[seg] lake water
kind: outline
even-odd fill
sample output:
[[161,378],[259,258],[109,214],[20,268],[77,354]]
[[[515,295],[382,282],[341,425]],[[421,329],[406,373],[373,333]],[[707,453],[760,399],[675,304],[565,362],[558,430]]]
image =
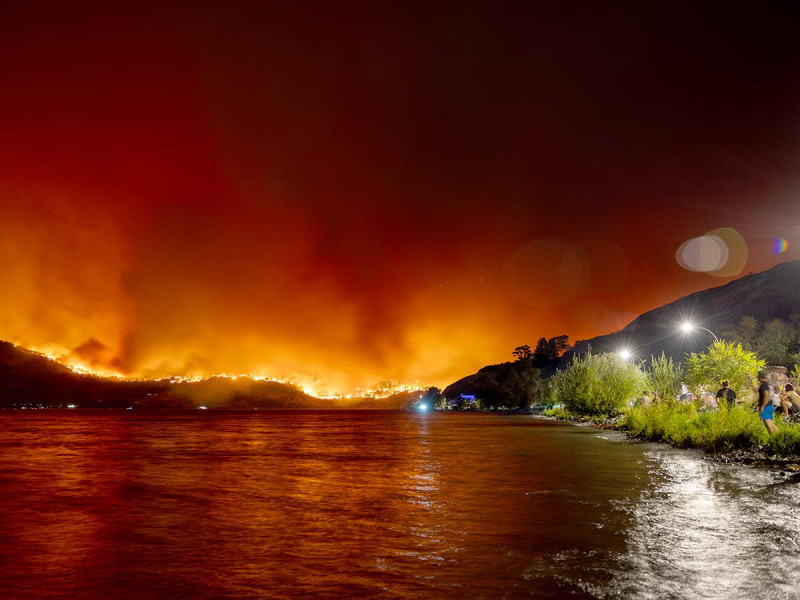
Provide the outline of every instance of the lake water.
[[625,440],[618,434],[520,416],[481,414],[419,414],[380,411],[184,412],[3,411],[0,418],[0,595],[4,599],[107,599],[457,598],[461,600],[515,598],[800,598],[800,486],[765,471],[708,462],[698,453]]

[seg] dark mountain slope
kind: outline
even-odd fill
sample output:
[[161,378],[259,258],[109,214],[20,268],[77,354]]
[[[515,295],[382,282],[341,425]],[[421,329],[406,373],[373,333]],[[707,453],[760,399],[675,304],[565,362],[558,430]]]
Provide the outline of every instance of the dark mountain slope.
[[753,316],[761,323],[777,318],[785,320],[792,314],[800,314],[800,260],[780,264],[764,272],[747,275],[724,285],[695,293],[641,315],[620,331],[614,333],[576,342],[572,351],[563,356],[559,366],[566,365],[574,353],[585,353],[589,348],[597,352],[607,352],[627,348],[642,359],[648,359],[652,355],[659,355],[662,351],[677,360],[682,359],[686,353],[702,351],[713,341],[712,334],[699,328],[688,334],[680,330],[681,323],[688,320],[700,327],[706,328],[718,334],[722,325],[739,322],[743,316]]
[[0,342],[0,409],[18,406],[62,406],[73,404],[81,406],[104,407],[127,406],[139,399],[167,391],[169,385],[164,382],[124,381],[79,374],[40,354],[23,349],[7,342]]
[[214,377],[197,382],[144,381],[129,381],[77,373],[45,356],[5,342],[0,342],[0,408],[43,407],[61,407],[72,405],[83,408],[196,408],[200,406],[223,409],[285,409],[289,408],[310,409],[367,408],[388,409],[399,409],[413,406],[424,395],[423,391],[403,392],[384,398],[352,398],[332,399],[318,398],[304,393],[295,386],[273,381],[256,380],[246,377],[232,378]]
[[[641,359],[648,359],[663,352],[677,361],[682,360],[686,353],[703,351],[715,339],[705,328],[718,334],[721,325],[738,323],[744,315],[754,317],[762,324],[776,318],[786,320],[791,314],[800,314],[800,261],[791,261],[776,266],[764,272],[748,275],[724,285],[695,293],[641,315],[620,331],[586,340],[576,342],[573,349],[564,354],[561,359],[542,364],[540,370],[541,377],[549,377],[559,368],[566,367],[575,353],[584,354],[590,349],[598,353],[618,351],[625,348]],[[486,367],[449,385],[443,393],[450,400],[456,399],[462,394],[471,394],[497,404],[526,400],[516,390],[526,388],[528,383],[522,375],[526,368],[524,364],[510,362]],[[680,327],[688,320],[698,327],[689,334],[683,332]]]

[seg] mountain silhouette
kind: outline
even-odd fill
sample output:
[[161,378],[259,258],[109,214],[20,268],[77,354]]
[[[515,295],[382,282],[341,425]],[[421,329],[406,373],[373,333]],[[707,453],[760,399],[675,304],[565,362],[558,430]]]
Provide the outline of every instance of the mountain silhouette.
[[[687,353],[704,351],[711,344],[723,325],[736,324],[745,316],[754,317],[761,325],[773,319],[787,320],[790,315],[800,314],[800,261],[790,261],[778,265],[764,272],[749,274],[727,284],[694,293],[640,315],[620,331],[578,341],[558,359],[540,363],[540,375],[545,378],[568,366],[575,354],[616,352],[626,349],[641,360],[649,361],[651,356],[659,356],[662,352],[677,362],[682,361]],[[445,387],[444,394],[451,401],[465,394],[483,398],[493,404],[508,404],[509,389],[514,389],[522,365],[517,361],[488,366]],[[690,322],[696,326],[691,333],[684,332],[681,327],[684,322]]]
[[[562,356],[557,366],[562,368],[569,364],[574,354],[583,354],[590,350],[598,353],[618,351],[625,348],[641,359],[647,360],[652,355],[658,356],[663,352],[678,362],[688,353],[703,351],[715,340],[711,332],[719,336],[722,325],[738,323],[744,316],[752,316],[761,324],[774,319],[786,320],[791,314],[800,314],[800,261],[788,261],[763,272],[749,274],[724,285],[697,292],[640,315],[620,331],[576,342],[571,350]],[[697,327],[690,333],[682,332],[681,325],[688,321]],[[553,374],[555,364],[545,374]]]
[[220,409],[328,409],[351,408],[395,409],[410,408],[426,393],[420,390],[400,392],[384,398],[360,397],[334,399],[313,397],[293,385],[272,381],[257,380],[247,377],[232,378],[214,377],[200,381],[176,382],[165,380],[127,380],[77,373],[45,356],[0,340],[0,408],[46,408],[74,406],[81,408],[197,408],[201,406]]

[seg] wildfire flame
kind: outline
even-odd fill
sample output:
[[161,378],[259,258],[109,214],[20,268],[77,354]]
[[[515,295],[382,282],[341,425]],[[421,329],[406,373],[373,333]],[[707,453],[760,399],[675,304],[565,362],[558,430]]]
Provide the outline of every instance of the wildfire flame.
[[[338,390],[332,389],[320,380],[311,378],[283,378],[267,376],[263,374],[223,373],[209,374],[177,375],[155,379],[158,381],[167,381],[171,383],[194,383],[219,378],[234,380],[245,379],[279,383],[294,386],[306,394],[321,399],[386,398],[399,393],[423,390],[426,386],[419,382],[391,381],[382,381],[369,386],[358,387],[348,390]],[[55,346],[27,348],[28,349],[61,365],[80,375],[87,375],[114,379],[122,381],[140,379],[109,370],[89,365],[84,362],[69,358],[67,349]]]

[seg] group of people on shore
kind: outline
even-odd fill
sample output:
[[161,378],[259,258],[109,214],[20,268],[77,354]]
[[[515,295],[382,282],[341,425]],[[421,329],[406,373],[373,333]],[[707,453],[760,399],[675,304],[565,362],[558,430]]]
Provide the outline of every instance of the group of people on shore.
[[780,388],[770,384],[769,380],[766,372],[760,372],[757,377],[760,384],[758,391],[758,412],[767,429],[770,434],[777,433],[778,429],[774,422],[774,413],[776,409],[780,409],[786,418],[800,410],[800,396],[794,391],[794,387],[792,383],[788,383]]
[[[789,382],[782,386],[773,385],[769,382],[768,373],[764,371],[758,373],[759,386],[757,390],[757,411],[769,434],[777,433],[778,429],[774,422],[774,416],[775,410],[781,410],[785,418],[800,411],[800,396],[794,390],[793,384]],[[723,380],[721,389],[716,394],[717,402],[724,401],[731,407],[736,403],[736,393],[731,389],[729,380]]]
[[[800,412],[800,394],[794,391],[793,383],[787,383],[782,386],[770,384],[767,371],[758,372],[757,410],[769,433],[776,433],[778,429],[774,422],[774,416],[775,410],[781,410],[785,418]],[[736,392],[731,388],[729,380],[723,380],[715,398],[718,407],[720,403],[725,402],[729,408],[735,406],[737,399]],[[660,399],[656,392],[649,393],[645,390],[638,403],[646,406],[659,403]],[[677,397],[678,401],[687,402],[693,400],[693,395],[685,384],[681,382],[681,389]]]

